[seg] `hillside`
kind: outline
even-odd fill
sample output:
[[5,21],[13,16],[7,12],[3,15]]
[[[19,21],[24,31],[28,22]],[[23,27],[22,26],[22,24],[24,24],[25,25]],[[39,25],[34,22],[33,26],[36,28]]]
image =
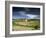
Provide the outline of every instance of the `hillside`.
[[38,19],[13,19],[13,23],[12,21],[13,26],[13,30],[36,30],[40,29],[40,20]]

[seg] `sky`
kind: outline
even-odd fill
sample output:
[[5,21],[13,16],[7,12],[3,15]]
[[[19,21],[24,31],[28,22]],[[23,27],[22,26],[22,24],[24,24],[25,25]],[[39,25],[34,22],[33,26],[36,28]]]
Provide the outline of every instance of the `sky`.
[[24,18],[29,19],[40,19],[40,8],[33,8],[21,7],[12,7],[12,19],[21,19],[23,18],[26,19]]

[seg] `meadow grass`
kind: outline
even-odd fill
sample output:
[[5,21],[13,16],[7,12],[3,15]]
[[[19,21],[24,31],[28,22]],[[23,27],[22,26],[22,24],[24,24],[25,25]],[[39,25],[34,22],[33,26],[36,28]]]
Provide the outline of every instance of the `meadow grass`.
[[27,19],[27,22],[26,19],[14,19],[12,22],[12,30],[14,31],[18,31],[29,30],[40,30],[40,20],[38,19]]

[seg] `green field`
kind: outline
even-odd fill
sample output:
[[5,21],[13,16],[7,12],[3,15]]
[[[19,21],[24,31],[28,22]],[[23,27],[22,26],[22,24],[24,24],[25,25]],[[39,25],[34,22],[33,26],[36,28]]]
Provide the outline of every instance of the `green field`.
[[40,20],[38,19],[13,19],[12,24],[12,30],[14,31],[18,31],[29,30],[40,30]]

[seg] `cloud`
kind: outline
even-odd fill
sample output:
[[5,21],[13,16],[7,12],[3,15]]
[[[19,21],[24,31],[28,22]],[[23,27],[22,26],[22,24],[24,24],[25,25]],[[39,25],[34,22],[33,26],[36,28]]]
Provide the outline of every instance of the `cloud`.
[[19,11],[20,15],[25,15],[26,12],[24,11]]
[[40,15],[30,14],[26,14],[26,12],[24,11],[20,11],[16,12],[16,14],[11,18],[15,19],[19,19],[23,18],[26,19],[24,18],[29,19],[40,19]]
[[37,15],[27,14],[25,15],[32,19],[40,19],[40,15]]

